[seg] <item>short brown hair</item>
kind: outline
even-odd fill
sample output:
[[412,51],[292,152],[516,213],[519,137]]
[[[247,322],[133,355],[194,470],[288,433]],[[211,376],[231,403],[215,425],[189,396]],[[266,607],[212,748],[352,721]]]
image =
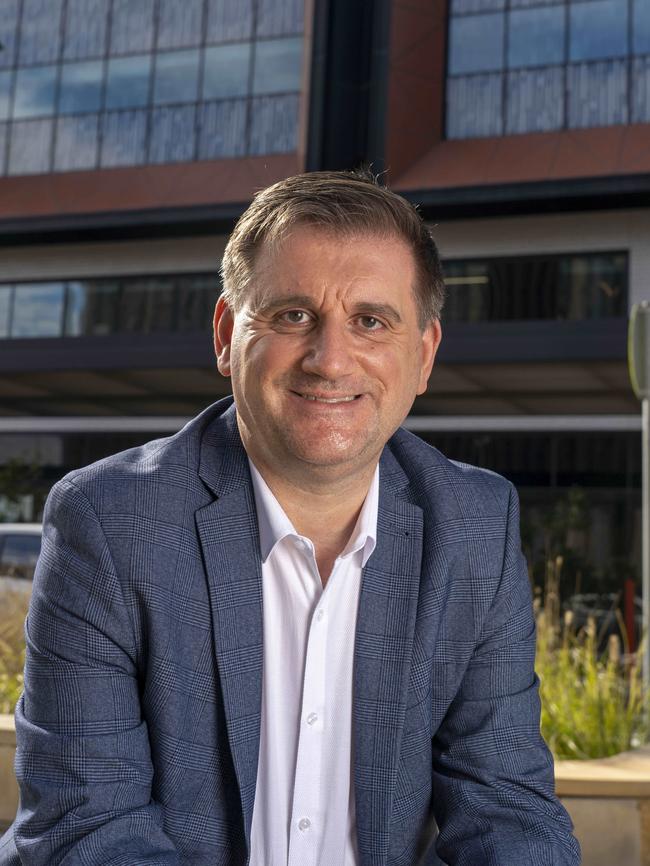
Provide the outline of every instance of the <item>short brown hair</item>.
[[341,235],[375,234],[401,237],[413,251],[417,270],[417,280],[414,288],[421,327],[440,316],[445,292],[441,266],[437,248],[429,230],[416,208],[400,196],[380,185],[372,174],[366,171],[347,172],[333,171],[304,173],[287,178],[258,192],[250,205],[238,220],[226,246],[221,267],[224,299],[235,309],[240,308],[251,279],[257,252],[264,243],[277,244],[297,225],[311,225]]

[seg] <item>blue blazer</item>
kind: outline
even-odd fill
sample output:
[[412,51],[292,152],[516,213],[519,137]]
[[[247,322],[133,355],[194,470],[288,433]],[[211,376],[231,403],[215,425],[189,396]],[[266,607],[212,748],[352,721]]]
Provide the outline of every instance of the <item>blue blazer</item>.
[[[238,866],[246,863],[256,782],[262,682],[262,594],[258,528],[247,459],[238,434],[231,397],[209,407],[177,433],[70,473],[53,487],[46,506],[44,536],[25,633],[27,644],[25,690],[16,710],[17,749],[15,769],[20,788],[18,817],[0,842],[0,866]],[[553,763],[539,732],[538,682],[533,670],[535,634],[527,569],[520,549],[517,497],[511,484],[493,473],[449,461],[417,437],[399,429],[381,455],[378,544],[363,573],[355,646],[353,733],[358,846],[360,866],[412,866],[439,862],[468,866],[578,866],[579,852],[569,817],[554,795]]]

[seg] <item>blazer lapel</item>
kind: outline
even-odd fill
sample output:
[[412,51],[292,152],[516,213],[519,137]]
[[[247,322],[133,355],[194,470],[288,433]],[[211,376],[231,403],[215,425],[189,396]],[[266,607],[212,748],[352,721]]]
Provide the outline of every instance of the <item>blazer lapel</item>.
[[388,854],[392,800],[395,789],[407,697],[420,578],[422,549],[422,511],[417,505],[396,498],[394,493],[396,461],[385,453],[380,466],[380,493],[376,548],[363,571],[356,635],[353,710],[354,780],[360,866],[383,866]]
[[196,512],[196,524],[203,552],[214,629],[213,637],[229,742],[239,787],[247,846],[250,850],[250,832],[256,785],[260,729],[263,659],[262,581],[259,533],[247,459],[237,431],[234,411],[232,407],[205,432],[202,443],[199,474],[218,499]]

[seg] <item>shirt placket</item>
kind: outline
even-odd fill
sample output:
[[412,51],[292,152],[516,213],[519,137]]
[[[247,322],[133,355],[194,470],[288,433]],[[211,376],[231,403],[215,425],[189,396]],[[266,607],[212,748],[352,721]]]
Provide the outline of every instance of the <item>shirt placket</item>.
[[308,635],[302,697],[292,811],[290,826],[288,866],[318,866],[318,853],[322,846],[324,823],[324,810],[321,802],[324,725],[326,696],[326,661],[328,630],[327,594],[322,592],[320,600],[312,616]]

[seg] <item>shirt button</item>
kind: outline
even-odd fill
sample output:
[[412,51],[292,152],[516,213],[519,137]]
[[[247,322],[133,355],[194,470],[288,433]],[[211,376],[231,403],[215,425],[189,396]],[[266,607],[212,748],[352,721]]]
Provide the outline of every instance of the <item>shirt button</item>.
[[312,712],[307,716],[306,720],[308,725],[313,725],[318,719],[318,717],[316,713]]
[[307,818],[302,818],[298,823],[298,827],[300,831],[304,832],[309,829],[311,825],[311,821]]

